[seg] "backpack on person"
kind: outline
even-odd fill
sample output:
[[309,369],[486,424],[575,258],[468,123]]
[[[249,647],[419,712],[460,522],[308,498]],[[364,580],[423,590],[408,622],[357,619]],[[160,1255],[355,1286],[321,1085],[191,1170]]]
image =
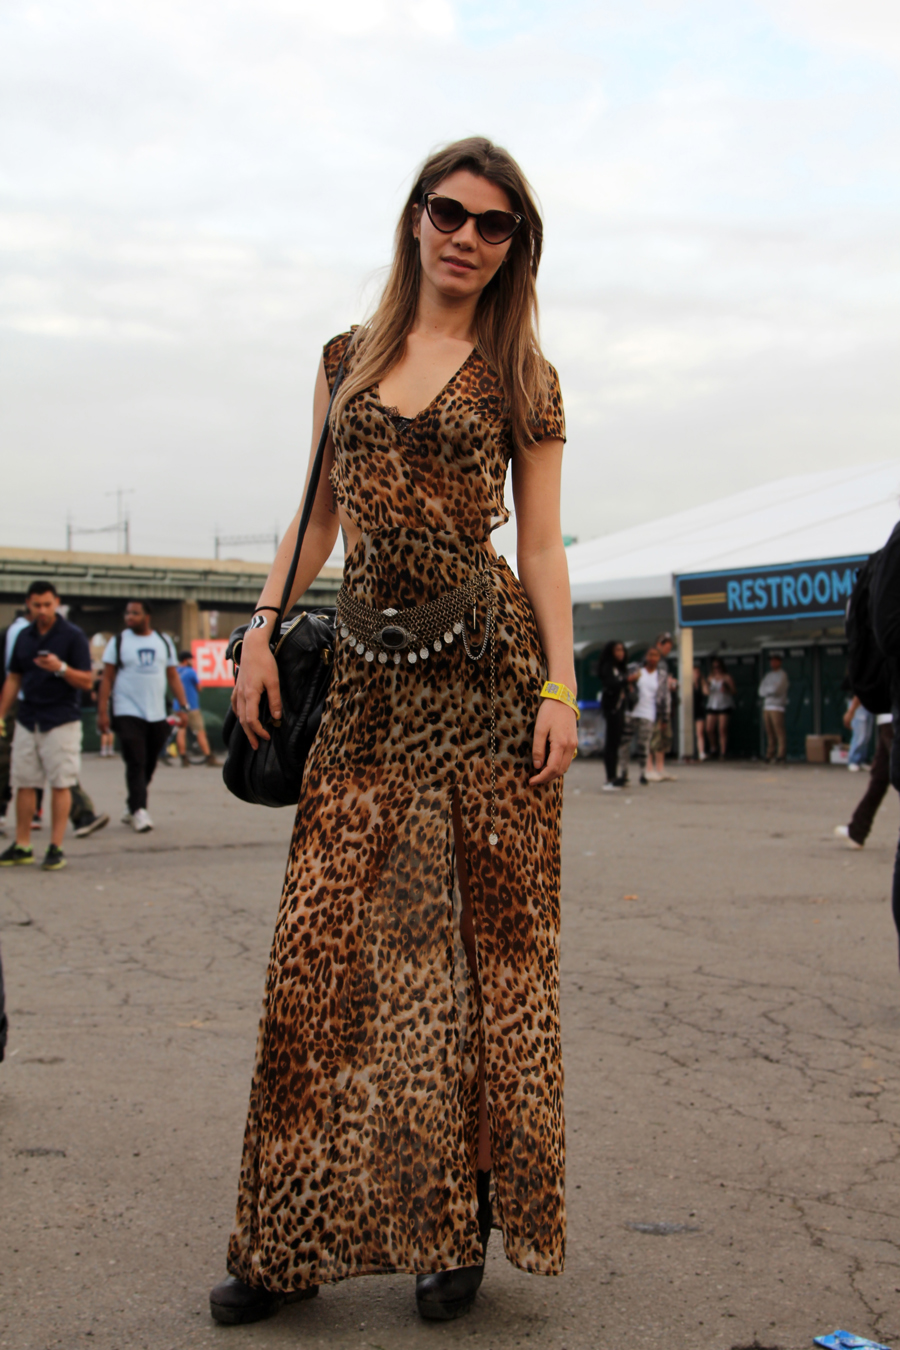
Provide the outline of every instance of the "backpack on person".
[[[121,639],[124,633],[119,633],[114,636],[114,654],[115,658],[114,663],[117,674],[122,668],[123,664],[121,654]],[[169,636],[164,633],[157,633],[162,639],[169,657],[171,661],[177,664],[177,659],[174,644]]]
[[883,549],[871,555],[858,570],[845,615],[845,629],[848,646],[848,678],[851,690],[866,710],[874,714],[889,713],[892,707],[890,669],[884,654],[878,645],[873,628],[871,603],[873,579],[882,556]]

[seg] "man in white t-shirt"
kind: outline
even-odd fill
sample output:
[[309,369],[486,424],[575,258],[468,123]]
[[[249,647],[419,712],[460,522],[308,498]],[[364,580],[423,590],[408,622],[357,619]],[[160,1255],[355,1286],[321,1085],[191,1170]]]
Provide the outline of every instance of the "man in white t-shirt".
[[[125,631],[110,640],[103,654],[104,668],[98,698],[98,728],[102,733],[114,728],[119,738],[126,767],[128,802],[121,821],[131,824],[137,832],[146,832],[154,827],[147,810],[147,791],[160,753],[171,731],[166,716],[166,691],[168,687],[183,709],[188,704],[179,674],[176,651],[171,639],[154,631],[151,626],[151,610],[148,601],[128,601],[124,614]],[[109,714],[110,694],[112,694],[113,718]]]
[[650,647],[645,655],[644,664],[636,683],[637,702],[632,712],[632,720],[636,735],[638,755],[641,767],[640,782],[646,785],[651,779],[648,775],[648,761],[650,750],[650,743],[657,716],[660,686],[660,675],[658,669],[660,654],[656,647]]

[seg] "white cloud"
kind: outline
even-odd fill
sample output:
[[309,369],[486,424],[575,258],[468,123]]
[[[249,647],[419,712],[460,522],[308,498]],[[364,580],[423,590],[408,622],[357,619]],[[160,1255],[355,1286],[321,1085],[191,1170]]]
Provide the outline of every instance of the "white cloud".
[[900,11],[894,0],[821,0],[766,0],[766,4],[776,22],[807,38],[843,53],[860,52],[881,62],[900,66]]
[[755,3],[732,8],[695,0],[500,5],[424,0],[321,4],[278,0],[165,0],[126,7],[108,0],[25,0],[5,6],[0,50],[0,167],[7,205],[0,217],[0,417],[7,472],[0,522],[6,542],[61,542],[66,511],[96,525],[108,483],[133,486],[134,545],[147,551],[208,553],[213,529],[254,532],[288,520],[308,450],[309,397],[321,342],[360,316],[389,252],[393,225],[415,165],[435,143],[478,130],[492,135],[519,155],[544,204],[547,228],[541,293],[546,349],[562,374],[569,418],[563,524],[581,537],[795,468],[896,454],[900,409],[891,370],[898,347],[899,99],[883,68],[891,38],[870,4],[844,42],[840,6]]

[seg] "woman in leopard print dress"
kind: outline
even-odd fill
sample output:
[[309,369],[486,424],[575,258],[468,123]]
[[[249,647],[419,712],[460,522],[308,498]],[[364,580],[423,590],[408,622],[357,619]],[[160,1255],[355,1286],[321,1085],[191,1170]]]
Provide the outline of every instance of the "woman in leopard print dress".
[[[562,1271],[564,1251],[564,1141],[558,983],[561,776],[576,752],[576,714],[563,700],[540,696],[545,677],[574,690],[571,608],[558,512],[564,417],[557,378],[537,344],[535,284],[543,232],[527,183],[507,152],[473,137],[430,157],[420,172],[398,226],[393,266],[381,304],[370,323],[326,344],[315,395],[315,443],[341,361],[345,372],[332,411],[328,459],[301,555],[294,595],[305,592],[333,548],[339,522],[345,532],[346,558],[334,672],[324,716],[306,769],[268,972],[227,1278],[210,1296],[216,1321],[252,1321],[349,1275],[404,1271],[417,1273],[417,1307],[425,1318],[457,1317],[474,1302],[492,1219],[515,1266],[544,1275]],[[364,617],[446,601],[475,580],[464,615],[416,648],[394,652],[355,632]],[[261,690],[278,716],[278,684],[266,626],[246,637],[233,703],[251,740],[268,735],[258,717]],[[503,485],[510,462],[517,515],[518,580],[490,543],[491,530],[507,519]],[[278,605],[297,521],[285,537],[259,603]]]

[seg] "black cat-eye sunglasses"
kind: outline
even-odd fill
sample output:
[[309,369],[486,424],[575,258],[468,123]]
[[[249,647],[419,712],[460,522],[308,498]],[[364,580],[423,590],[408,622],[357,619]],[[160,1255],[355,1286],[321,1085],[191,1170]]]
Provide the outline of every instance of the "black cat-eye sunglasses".
[[515,212],[493,209],[480,213],[469,212],[458,200],[428,192],[424,197],[424,205],[430,220],[439,232],[450,234],[460,229],[469,218],[475,219],[477,232],[485,242],[494,245],[500,244],[511,238],[522,223],[524,216]]

